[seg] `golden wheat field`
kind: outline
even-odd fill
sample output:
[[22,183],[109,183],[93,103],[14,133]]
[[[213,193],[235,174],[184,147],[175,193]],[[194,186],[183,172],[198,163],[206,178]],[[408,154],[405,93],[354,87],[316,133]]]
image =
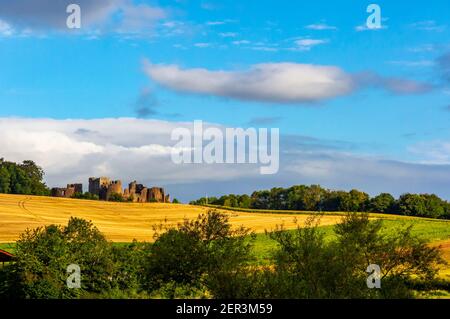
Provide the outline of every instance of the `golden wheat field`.
[[[110,240],[116,242],[129,242],[135,239],[141,241],[153,241],[153,231],[152,226],[165,223],[174,225],[186,219],[192,219],[209,209],[196,206],[177,204],[147,203],[119,203],[58,198],[0,194],[0,243],[4,243],[16,241],[21,233],[30,228],[53,224],[65,225],[70,217],[77,217],[92,221],[106,236]],[[307,215],[287,215],[277,214],[232,212],[226,211],[233,226],[244,226],[250,228],[256,232],[263,232],[272,229],[281,224],[287,229],[296,227],[295,219],[300,224],[304,223],[308,217]],[[323,216],[320,221],[320,225],[329,225],[337,223],[342,217],[336,216]]]

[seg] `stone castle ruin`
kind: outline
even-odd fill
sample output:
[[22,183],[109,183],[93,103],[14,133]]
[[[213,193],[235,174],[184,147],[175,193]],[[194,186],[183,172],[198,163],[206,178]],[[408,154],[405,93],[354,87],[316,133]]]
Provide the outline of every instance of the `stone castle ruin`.
[[52,188],[51,191],[51,196],[56,197],[62,197],[69,198],[73,197],[76,193],[83,193],[83,185],[81,184],[68,184],[66,188]]
[[[100,200],[109,200],[114,193],[121,196],[126,200],[141,203],[151,202],[170,203],[170,195],[165,193],[165,189],[158,187],[153,187],[149,188],[134,181],[129,184],[127,188],[123,189],[121,180],[111,180],[107,177],[91,177],[89,180],[89,185],[88,192],[93,195],[97,195]],[[70,184],[65,188],[53,188],[51,191],[51,195],[55,197],[64,197],[69,198],[78,193],[83,194],[82,184]]]
[[170,202],[170,196],[166,195],[163,188],[156,187],[148,188],[141,184],[137,184],[136,180],[135,182],[130,183],[128,188],[124,190],[123,197],[127,199],[131,198],[133,202],[161,202],[166,203]]

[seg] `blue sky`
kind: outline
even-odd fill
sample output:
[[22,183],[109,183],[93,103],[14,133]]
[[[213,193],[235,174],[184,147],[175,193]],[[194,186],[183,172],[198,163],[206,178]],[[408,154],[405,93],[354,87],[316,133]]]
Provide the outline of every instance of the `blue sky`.
[[[0,4],[0,117],[6,119],[4,123],[13,123],[13,118],[64,121],[68,119],[89,120],[129,118],[175,123],[190,122],[198,119],[219,125],[235,127],[259,126],[280,128],[282,136],[311,139],[332,149],[340,148],[339,155],[369,158],[373,161],[394,161],[408,165],[420,165],[421,169],[438,169],[450,178],[450,86],[448,80],[450,41],[450,3],[446,1],[375,1],[382,9],[382,28],[378,30],[365,30],[369,1],[212,1],[146,1],[108,0],[102,3],[84,0],[78,1],[82,10],[82,28],[76,31],[67,29],[64,24],[67,14],[62,10],[70,1],[18,0],[14,5]],[[313,65],[311,72],[306,74],[302,68],[290,76],[303,78],[307,82],[323,66],[338,69],[339,77],[312,99],[304,99],[304,93],[287,92],[285,79],[273,78],[273,87],[284,86],[276,97],[270,98],[250,92],[239,81],[255,76],[270,77],[270,72],[265,66],[260,73],[251,71],[261,65],[270,64],[279,73],[298,65]],[[328,187],[359,188],[374,193],[389,184],[370,179],[378,173],[369,164],[362,179],[344,183],[337,182],[338,177],[331,178],[300,175],[292,180],[277,176],[250,183],[238,190],[245,192],[258,188],[319,181]],[[412,176],[418,185],[414,190],[409,187],[408,176],[418,170],[410,170],[392,191],[398,194],[407,191],[435,192],[450,198],[449,186],[441,181],[431,182],[425,177]],[[177,68],[176,76],[181,78],[193,70],[202,69],[196,84],[179,84],[180,79],[168,79],[169,65]],[[64,183],[63,178],[84,178],[87,173],[74,168],[72,174],[53,173],[50,167],[49,184]],[[184,198],[201,194],[207,182],[188,179],[187,183],[199,191],[187,194],[182,186],[171,186]],[[207,87],[208,82],[217,80],[221,71],[226,71],[232,79],[213,89]],[[23,151],[7,147],[4,156],[19,157]],[[218,192],[234,191],[218,180],[214,189]],[[169,185],[180,184],[159,176],[155,182]],[[105,169],[105,173],[121,175],[120,171]],[[345,79],[351,82],[348,88],[340,88]],[[241,180],[239,174],[226,183]],[[323,159],[323,153],[316,153],[318,159]],[[230,88],[230,82],[235,82],[236,87]],[[288,142],[286,149],[295,148]],[[285,69],[282,63],[290,63]]]

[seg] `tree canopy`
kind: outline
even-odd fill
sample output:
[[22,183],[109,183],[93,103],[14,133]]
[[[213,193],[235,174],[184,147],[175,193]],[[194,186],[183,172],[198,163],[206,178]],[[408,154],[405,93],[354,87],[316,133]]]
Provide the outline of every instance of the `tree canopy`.
[[396,200],[390,193],[383,193],[374,197],[370,197],[367,193],[354,189],[348,192],[339,190],[333,190],[325,189],[318,185],[297,185],[289,188],[273,188],[269,190],[254,191],[251,195],[224,195],[219,198],[215,197],[201,198],[190,203],[196,205],[206,205],[206,204],[229,207],[274,210],[326,211],[392,213],[413,216],[450,219],[450,203],[433,194],[405,194]]
[[44,173],[43,169],[30,160],[23,161],[21,164],[6,161],[2,158],[0,158],[0,193],[15,194],[38,195],[49,195],[49,190],[43,181]]

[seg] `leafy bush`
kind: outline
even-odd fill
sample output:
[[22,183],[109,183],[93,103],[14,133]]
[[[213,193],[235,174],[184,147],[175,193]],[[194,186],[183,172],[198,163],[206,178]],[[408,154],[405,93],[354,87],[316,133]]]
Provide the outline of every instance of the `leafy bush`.
[[133,295],[136,293],[140,292],[143,283],[145,279],[144,273],[145,267],[145,261],[151,246],[146,243],[141,243],[134,241],[133,243],[119,246],[112,246],[112,256],[115,266],[115,270],[114,277],[115,287],[123,292],[128,290]]
[[[92,223],[72,217],[66,227],[57,226],[53,225],[26,231],[16,243],[16,261],[11,267],[12,272],[15,276],[18,284],[15,294],[25,298],[77,298],[85,291],[90,292],[98,292],[110,289],[113,285],[114,266],[110,246],[104,237]],[[81,279],[82,289],[69,289],[66,284],[67,275],[67,267],[72,264],[78,264],[81,269]]]
[[[382,235],[382,221],[370,221],[367,215],[349,214],[335,229],[337,240],[326,242],[314,219],[308,225],[293,232],[286,232],[281,228],[269,234],[280,246],[274,253],[274,263],[273,267],[247,269],[247,271],[228,272],[217,281],[211,292],[215,298],[413,298],[413,290],[408,284],[410,279],[433,281],[436,275],[437,266],[443,262],[437,249],[429,247],[426,243],[411,235],[410,227],[391,235]],[[366,282],[368,275],[366,270],[369,264],[380,265],[382,289],[368,289]]]
[[224,272],[233,271],[246,263],[250,258],[251,243],[246,238],[250,234],[249,230],[244,228],[232,229],[227,215],[215,211],[211,211],[206,214],[200,215],[197,219],[192,221],[186,220],[175,228],[159,228],[165,232],[156,235],[156,240],[152,247],[147,263],[147,276],[149,284],[148,290],[158,289],[168,283],[172,282],[178,284],[200,288],[214,282],[216,276]]
[[99,200],[99,196],[98,195],[87,192],[83,193],[85,194],[79,193],[75,193],[72,197],[72,198],[77,199],[94,200]]
[[132,201],[132,197],[131,199],[125,199],[122,194],[114,193],[109,196],[108,201],[115,202],[125,202]]
[[[436,278],[438,266],[443,263],[438,248],[429,247],[427,243],[412,235],[410,227],[387,233],[383,231],[383,222],[379,220],[371,221],[367,214],[350,213],[334,228],[336,236],[334,240],[326,240],[318,225],[319,217],[311,218],[305,227],[299,227],[293,231],[284,231],[281,227],[268,234],[279,244],[274,251],[271,264],[264,267],[253,265],[251,253],[253,234],[246,228],[232,228],[227,215],[213,210],[193,220],[186,220],[175,227],[156,227],[155,244],[133,242],[126,245],[114,246],[89,222],[73,217],[65,227],[53,225],[25,231],[16,245],[16,261],[0,269],[0,298],[248,298],[415,298],[414,291],[448,290],[449,283]],[[66,284],[67,275],[66,270],[69,264],[80,265],[82,289],[69,289]],[[382,289],[368,289],[366,268],[371,264],[380,265]]]

